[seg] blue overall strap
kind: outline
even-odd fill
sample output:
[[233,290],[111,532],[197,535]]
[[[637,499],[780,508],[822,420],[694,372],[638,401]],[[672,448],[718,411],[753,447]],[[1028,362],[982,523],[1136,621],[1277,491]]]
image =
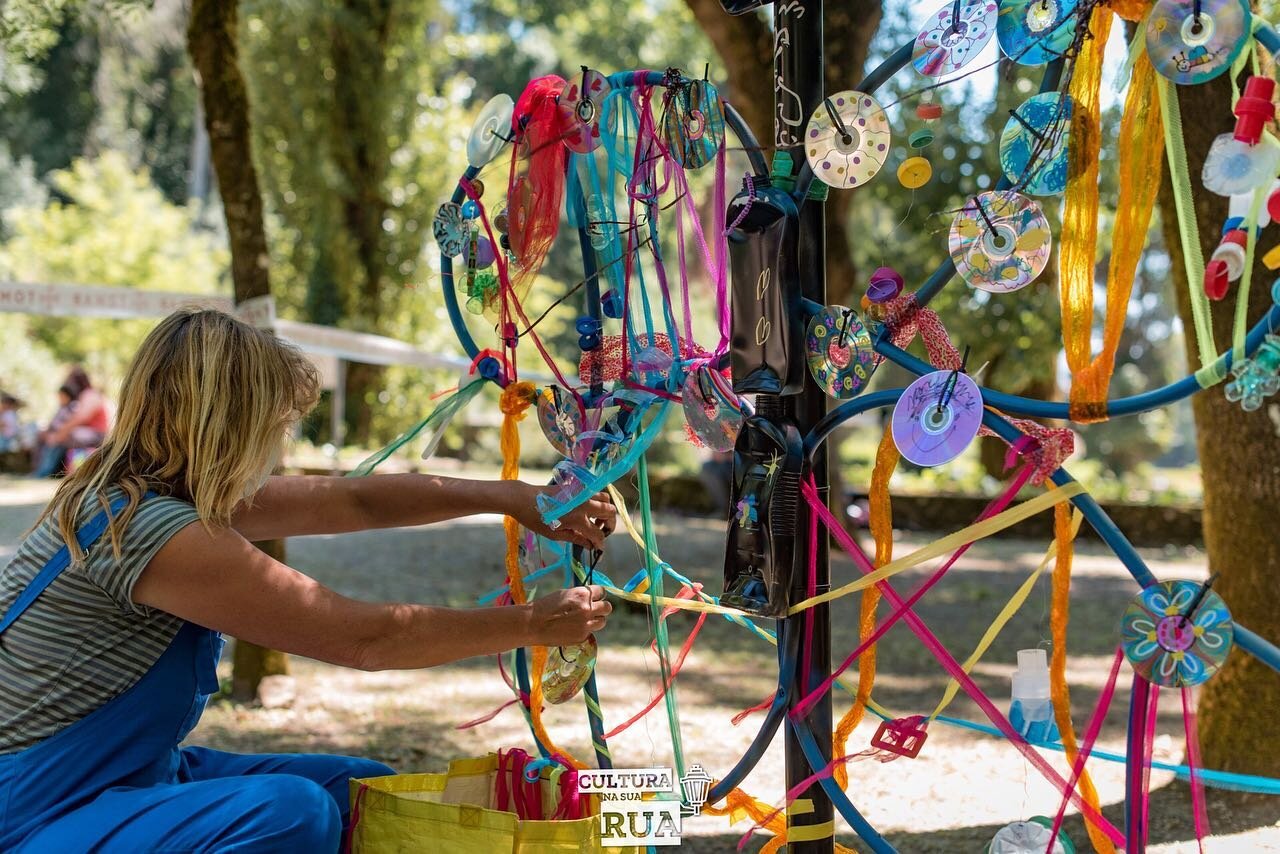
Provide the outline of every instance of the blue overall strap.
[[[0,621],[0,634],[4,633],[30,606],[43,592],[70,564],[70,548],[64,544],[41,570],[18,598]],[[110,511],[100,511],[76,533],[76,537],[82,550],[86,550],[98,540],[106,529],[111,518],[117,515],[128,501],[127,496],[121,496],[109,504]],[[142,497],[144,501],[154,493],[148,492]]]

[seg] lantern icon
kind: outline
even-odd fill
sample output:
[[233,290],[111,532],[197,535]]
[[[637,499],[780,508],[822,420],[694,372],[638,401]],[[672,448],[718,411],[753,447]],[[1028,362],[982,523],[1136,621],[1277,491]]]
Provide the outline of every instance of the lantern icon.
[[700,764],[692,764],[680,781],[684,804],[682,814],[695,816],[700,815],[700,811],[708,796],[712,778],[703,768]]

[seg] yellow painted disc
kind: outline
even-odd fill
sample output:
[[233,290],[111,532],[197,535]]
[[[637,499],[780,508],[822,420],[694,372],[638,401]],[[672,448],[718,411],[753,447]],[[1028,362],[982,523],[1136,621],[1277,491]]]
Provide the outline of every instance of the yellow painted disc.
[[930,162],[923,157],[914,156],[904,160],[897,170],[897,176],[900,183],[905,188],[914,190],[923,186],[932,178],[932,168]]

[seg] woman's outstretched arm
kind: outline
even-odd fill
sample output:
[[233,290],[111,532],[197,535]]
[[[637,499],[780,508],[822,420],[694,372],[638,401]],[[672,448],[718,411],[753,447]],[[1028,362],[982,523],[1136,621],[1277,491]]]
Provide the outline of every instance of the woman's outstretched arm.
[[490,481],[463,479],[431,474],[394,474],[356,478],[317,476],[282,476],[273,478],[237,511],[231,525],[247,539],[255,541],[313,534],[328,534],[380,528],[420,525],[484,513],[509,515],[538,534],[592,548],[600,548],[604,536],[615,527],[616,512],[606,492],[566,515],[556,532],[543,525],[534,500],[545,489],[519,481]]
[[599,586],[561,590],[528,604],[488,608],[461,609],[394,603],[370,603],[347,598],[258,550],[235,530],[209,530],[197,521],[180,530],[154,556],[135,584],[130,597],[135,604],[156,608],[195,623],[262,646],[339,665],[368,670],[423,668],[530,645],[556,646],[580,642],[591,633],[603,628],[612,609]]

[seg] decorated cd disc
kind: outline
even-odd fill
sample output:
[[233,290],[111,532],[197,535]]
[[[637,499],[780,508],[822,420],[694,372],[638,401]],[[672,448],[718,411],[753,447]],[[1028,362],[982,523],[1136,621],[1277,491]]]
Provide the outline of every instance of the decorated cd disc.
[[702,363],[688,372],[682,392],[682,404],[688,426],[693,433],[705,446],[714,451],[725,452],[733,449],[745,417],[742,401],[734,392],[729,381],[710,364]]
[[[1243,49],[1251,30],[1251,13],[1247,0],[1203,0],[1198,4],[1190,0],[1158,0],[1149,14],[1146,27],[1146,45],[1149,58],[1157,72],[1178,84],[1186,85],[1204,83],[1227,71]],[[1195,14],[1198,5],[1200,16]]]
[[1234,635],[1233,621],[1225,603],[1217,593],[1198,582],[1187,580],[1172,580],[1158,583],[1144,589],[1134,599],[1124,613],[1121,626],[1123,651],[1136,673],[1151,682],[1164,687],[1193,687],[1206,681],[1222,667],[1232,647]]
[[499,94],[490,99],[481,110],[469,135],[466,146],[467,157],[469,165],[477,169],[482,168],[494,159],[508,143],[511,135],[511,128],[514,103],[508,94]]
[[919,466],[939,466],[958,457],[977,435],[981,424],[983,406],[980,392],[976,383],[964,373],[949,371],[936,371],[920,377],[906,389],[893,410],[891,425],[894,442],[904,458]]
[[948,2],[930,17],[916,39],[911,62],[918,72],[927,76],[940,76],[958,71],[973,59],[991,39],[996,30],[997,6],[994,0],[960,0],[958,14],[953,20],[954,3]]
[[598,650],[598,646],[595,637],[591,635],[582,643],[549,648],[542,683],[544,697],[549,704],[561,704],[571,699],[581,691],[593,672]]
[[433,236],[443,255],[451,258],[461,255],[467,247],[469,240],[469,231],[462,213],[461,206],[452,202],[445,202],[438,209],[432,224]]
[[1051,246],[1051,233],[1046,219],[1038,203],[1028,197],[1014,191],[987,191],[971,199],[956,216],[952,223],[949,236],[949,251],[958,272],[971,286],[994,293],[1012,292],[1026,286],[1040,274],[1048,262]]
[[685,168],[698,168],[713,160],[724,137],[724,111],[717,88],[709,82],[702,80],[690,80],[671,91],[663,118],[664,139],[675,160]]
[[539,390],[537,397],[537,408],[539,425],[548,441],[560,454],[570,456],[575,442],[583,428],[584,417],[580,403],[573,394],[558,386],[550,385]]
[[815,314],[809,322],[806,339],[806,360],[814,380],[828,395],[840,399],[855,397],[867,384],[876,366],[875,355],[869,333],[854,310],[840,305],[830,305]]
[[883,165],[888,154],[891,133],[887,118],[880,104],[868,94],[850,90],[833,94],[818,106],[810,118],[805,135],[806,156],[815,176],[830,186],[845,189],[863,185],[872,179]]
[[997,24],[997,39],[1004,54],[1017,63],[1029,66],[1042,65],[1061,57],[1074,39],[1077,0],[1000,0]]
[[600,143],[600,130],[599,123],[602,106],[611,89],[608,78],[598,71],[589,69],[571,76],[560,96],[557,105],[560,127],[565,145],[574,153],[587,153],[595,149]]
[[1014,110],[1001,135],[999,150],[1002,169],[1014,186],[1031,195],[1058,195],[1064,192],[1067,183],[1069,134],[1072,111],[1071,97],[1054,91],[1030,97]]

